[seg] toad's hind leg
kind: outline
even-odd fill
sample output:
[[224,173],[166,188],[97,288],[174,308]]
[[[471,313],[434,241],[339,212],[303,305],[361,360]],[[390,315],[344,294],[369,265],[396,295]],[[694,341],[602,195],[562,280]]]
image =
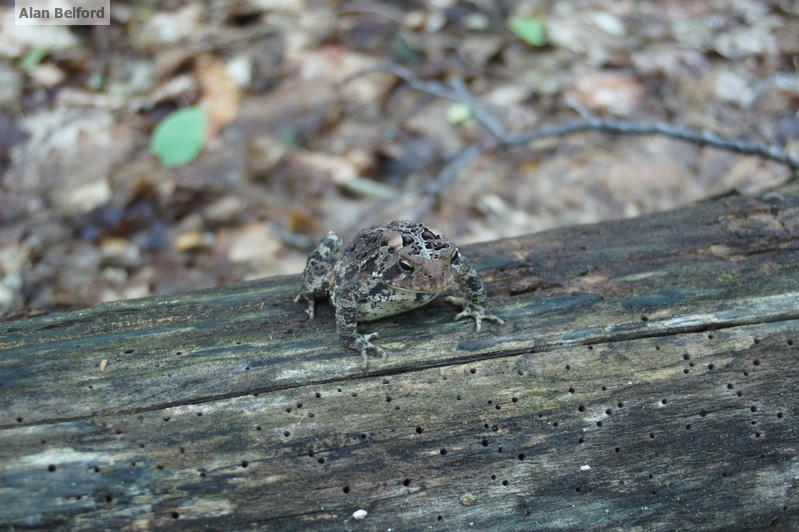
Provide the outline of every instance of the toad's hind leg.
[[310,320],[314,318],[315,300],[329,295],[331,286],[332,270],[338,258],[342,245],[342,239],[334,232],[330,231],[326,236],[321,239],[317,247],[309,254],[303,274],[303,287],[301,291],[295,298],[295,302],[306,301],[308,305],[306,311]]

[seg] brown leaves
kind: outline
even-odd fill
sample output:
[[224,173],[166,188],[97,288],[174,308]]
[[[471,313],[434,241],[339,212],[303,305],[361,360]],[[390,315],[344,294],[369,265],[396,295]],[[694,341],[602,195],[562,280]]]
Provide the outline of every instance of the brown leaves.
[[[412,66],[418,77],[444,83],[452,75],[463,79],[481,103],[513,133],[577,118],[576,110],[635,120],[665,120],[726,135],[799,146],[795,115],[799,90],[791,65],[799,47],[799,20],[760,1],[635,3],[604,0],[553,2],[545,10],[536,2],[511,2],[510,12],[497,11],[491,2],[442,1],[369,5],[279,0],[219,1],[211,8],[194,0],[174,4],[117,4],[111,32],[75,32],[66,27],[26,29],[0,18],[0,105],[9,110],[0,121],[0,132],[25,132],[18,140],[2,142],[10,156],[0,159],[0,216],[0,312],[34,306],[90,304],[101,300],[172,291],[302,268],[304,248],[331,227],[349,237],[357,228],[395,217],[423,217],[459,242],[511,236],[544,228],[662,210],[734,187],[753,192],[786,176],[772,165],[668,140],[595,134],[545,140],[511,150],[487,150],[452,179],[437,202],[410,191],[430,180],[460,149],[487,136],[474,120],[447,122],[451,102],[417,93],[388,73],[351,77],[390,60]],[[208,122],[206,149],[188,165],[162,170],[146,149],[155,125],[173,110],[201,106]],[[547,45],[530,47],[507,29],[512,17],[535,17],[546,29]]]
[[644,87],[633,77],[624,73],[595,71],[584,74],[578,77],[567,93],[567,98],[573,99],[581,106],[599,114],[609,113],[619,116],[628,116],[635,110],[644,95]]
[[194,73],[199,85],[200,95],[199,105],[205,112],[208,126],[207,135],[209,139],[215,138],[219,130],[231,122],[237,117],[239,110],[239,91],[235,82],[226,69],[224,63],[215,57],[207,56],[201,56],[196,63]]

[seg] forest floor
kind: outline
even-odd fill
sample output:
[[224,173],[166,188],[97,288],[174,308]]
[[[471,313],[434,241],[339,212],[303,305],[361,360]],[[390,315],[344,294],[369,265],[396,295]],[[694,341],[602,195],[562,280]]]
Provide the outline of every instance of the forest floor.
[[[233,281],[301,271],[309,248],[330,228],[347,238],[360,228],[393,219],[418,219],[431,223],[460,244],[508,237],[560,226],[628,217],[669,209],[733,190],[755,194],[791,178],[788,170],[774,163],[659,137],[612,136],[595,133],[548,139],[507,150],[486,150],[445,185],[434,202],[419,185],[431,181],[451,157],[486,134],[463,105],[414,90],[392,73],[351,76],[388,63],[405,65],[420,78],[440,82],[457,76],[510,131],[518,132],[572,120],[584,113],[641,122],[661,121],[799,150],[799,14],[796,3],[788,0],[630,1],[524,0],[515,2],[432,0],[399,3],[304,0],[112,1],[111,26],[15,27],[12,7],[0,7],[0,316],[18,315],[211,286]],[[174,110],[195,105],[204,109],[208,124],[202,152],[190,163],[165,169],[149,149],[155,127]]]

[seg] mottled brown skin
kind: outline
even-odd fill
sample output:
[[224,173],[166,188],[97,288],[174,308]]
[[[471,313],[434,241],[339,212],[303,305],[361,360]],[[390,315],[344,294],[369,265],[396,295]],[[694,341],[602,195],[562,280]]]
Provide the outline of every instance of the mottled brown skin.
[[369,341],[378,333],[362,335],[356,330],[358,321],[369,321],[405,312],[427,304],[456,283],[466,297],[447,297],[447,301],[464,309],[453,318],[458,320],[464,317],[474,318],[476,331],[480,331],[482,319],[504,324],[500,318],[487,312],[485,290],[478,273],[470,266],[454,244],[436,230],[419,223],[396,221],[387,224],[366,229],[357,234],[351,243],[342,249],[342,240],[333,232],[328,233],[310,254],[303,275],[303,289],[294,300],[308,302],[307,313],[313,319],[315,300],[328,296],[336,309],[337,332],[343,343],[361,354],[364,368],[368,366],[367,353],[370,349],[384,358],[385,350]]

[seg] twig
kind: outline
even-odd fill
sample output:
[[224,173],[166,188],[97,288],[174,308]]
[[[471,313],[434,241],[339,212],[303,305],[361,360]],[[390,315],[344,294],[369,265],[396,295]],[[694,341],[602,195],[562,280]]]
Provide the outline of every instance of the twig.
[[584,112],[580,114],[586,118],[557,125],[550,125],[522,133],[508,134],[500,121],[486,110],[468,90],[462,80],[455,78],[449,79],[449,87],[441,83],[421,80],[408,68],[398,65],[388,65],[365,72],[392,72],[414,90],[460,103],[470,108],[473,116],[495,139],[494,143],[473,143],[454,155],[432,182],[419,187],[426,192],[437,195],[445,184],[449,183],[457,173],[479,156],[482,151],[492,148],[505,148],[525,144],[537,139],[566,136],[591,131],[616,134],[655,135],[741,154],[756,156],[779,163],[795,171],[799,170],[799,156],[790,154],[779,146],[729,139],[712,132],[689,129],[661,122],[640,123],[596,117]]
[[441,170],[433,181],[424,184],[419,187],[419,190],[432,195],[438,196],[443,187],[447,185],[461,170],[467,166],[482,153],[485,149],[484,145],[480,142],[475,142],[458,152]]
[[713,132],[692,130],[661,122],[641,123],[593,117],[569,122],[555,126],[545,126],[539,129],[523,133],[508,135],[502,141],[501,145],[510,146],[524,144],[537,139],[556,136],[564,136],[587,131],[593,131],[620,134],[647,135],[658,135],[703,146],[707,146],[744,155],[751,155],[774,161],[795,170],[799,170],[799,156],[790,154],[776,145],[769,145],[725,138]]
[[453,77],[449,79],[449,84],[452,88],[454,96],[463,104],[469,107],[474,118],[479,122],[495,137],[501,141],[505,141],[506,133],[504,125],[495,117],[488,112],[477,100],[471,93],[461,79]]

